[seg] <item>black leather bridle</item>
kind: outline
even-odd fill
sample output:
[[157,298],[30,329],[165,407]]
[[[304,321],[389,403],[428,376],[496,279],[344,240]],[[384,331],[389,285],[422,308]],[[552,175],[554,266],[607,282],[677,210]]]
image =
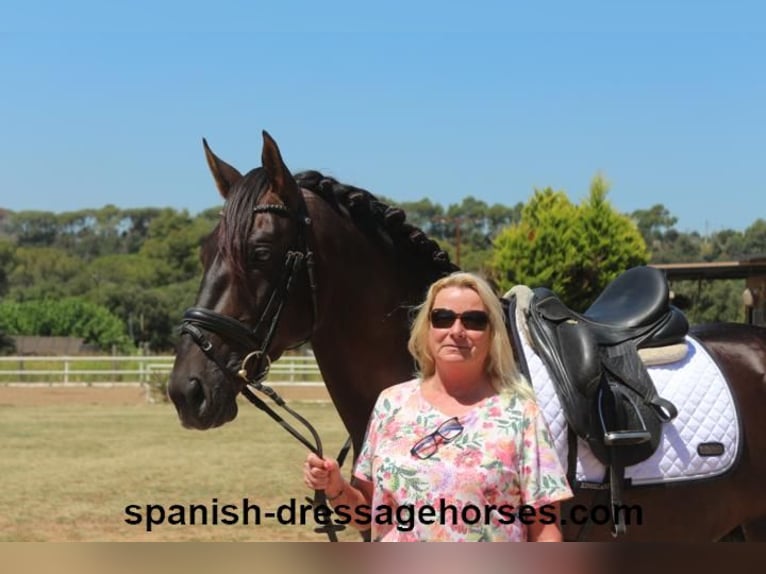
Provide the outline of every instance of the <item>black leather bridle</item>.
[[[246,349],[256,349],[248,353],[243,360],[238,375],[242,377],[251,385],[265,379],[270,368],[269,352],[281,315],[297,276],[304,266],[306,269],[312,302],[312,333],[318,316],[317,289],[315,275],[313,253],[309,247],[307,230],[311,222],[302,193],[297,193],[299,199],[297,213],[293,214],[286,206],[279,204],[266,204],[256,206],[253,210],[253,215],[260,213],[271,213],[294,220],[298,228],[296,243],[286,252],[279,280],[274,284],[265,306],[259,314],[260,318],[254,329],[234,318],[200,307],[192,307],[186,310],[182,318],[181,333],[190,335],[197,345],[209,356],[212,350],[212,345],[199,328],[214,333]],[[254,375],[248,375],[254,366]]]
[[[322,443],[316,430],[305,418],[288,406],[282,397],[272,388],[263,384],[272,365],[269,353],[284,307],[302,269],[306,269],[312,304],[312,334],[316,326],[318,315],[317,286],[314,268],[314,258],[308,242],[308,228],[312,223],[303,196],[299,191],[297,213],[292,213],[286,206],[279,204],[257,205],[252,214],[269,213],[293,219],[298,227],[296,242],[286,253],[279,280],[275,283],[255,328],[229,316],[201,307],[191,307],[184,312],[180,329],[181,334],[189,335],[206,356],[217,366],[228,380],[238,387],[244,379],[245,384],[240,391],[251,403],[268,415],[311,451],[322,457]],[[244,357],[238,371],[234,372],[226,366],[216,354],[212,343],[204,332],[214,333],[228,342],[232,342],[244,349],[252,349]],[[252,391],[256,390],[263,393],[307,428],[312,436],[313,444]],[[331,541],[337,541],[336,532],[344,528],[329,521],[316,528],[315,532],[326,533]],[[326,506],[326,494],[322,491],[317,491],[312,502],[316,507]],[[351,444],[350,436],[337,458],[340,465],[347,454]]]

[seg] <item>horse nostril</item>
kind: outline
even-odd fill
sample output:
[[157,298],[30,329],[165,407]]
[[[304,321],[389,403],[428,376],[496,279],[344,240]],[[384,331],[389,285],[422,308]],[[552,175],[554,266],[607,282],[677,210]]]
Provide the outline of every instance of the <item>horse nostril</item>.
[[190,378],[183,392],[186,404],[196,413],[199,414],[205,401],[205,397],[201,382],[196,378]]

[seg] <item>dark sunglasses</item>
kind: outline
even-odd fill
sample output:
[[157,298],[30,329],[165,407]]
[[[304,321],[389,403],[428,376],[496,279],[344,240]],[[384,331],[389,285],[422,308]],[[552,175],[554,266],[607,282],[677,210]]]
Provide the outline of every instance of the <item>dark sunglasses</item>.
[[456,439],[463,431],[463,426],[457,417],[452,417],[441,424],[436,430],[419,440],[411,449],[411,454],[421,459],[426,459],[434,455],[437,451],[440,443],[448,443]]
[[430,312],[430,320],[431,324],[434,328],[443,329],[450,328],[455,323],[456,319],[460,318],[462,324],[466,329],[476,331],[483,331],[487,329],[489,322],[489,318],[486,312],[478,310],[472,310],[461,313],[457,313],[449,309],[435,308]]

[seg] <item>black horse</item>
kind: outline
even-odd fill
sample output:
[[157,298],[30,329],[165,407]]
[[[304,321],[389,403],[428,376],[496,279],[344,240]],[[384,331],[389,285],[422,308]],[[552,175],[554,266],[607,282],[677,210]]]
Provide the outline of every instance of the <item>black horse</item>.
[[[237,395],[245,389],[245,378],[258,379],[285,350],[310,340],[329,393],[358,453],[374,401],[381,389],[412,377],[413,363],[407,351],[409,308],[420,303],[430,282],[456,269],[438,245],[405,221],[403,211],[386,206],[365,190],[346,185],[312,171],[293,176],[284,163],[275,141],[264,132],[261,166],[244,175],[214,155],[205,143],[206,158],[219,191],[226,201],[220,221],[201,249],[204,272],[195,308],[188,315],[186,334],[179,347],[168,389],[184,426],[205,430],[233,420],[237,413]],[[644,524],[627,529],[628,540],[715,541],[739,526],[748,540],[766,540],[766,346],[766,329],[736,324],[712,324],[692,328],[692,333],[705,344],[731,382],[743,423],[743,451],[735,470],[714,480],[628,488],[623,503],[642,507]],[[611,540],[609,526],[590,528],[588,539]],[[593,494],[577,492],[574,502],[590,506],[594,504]],[[575,539],[580,527],[564,526],[565,539]]]

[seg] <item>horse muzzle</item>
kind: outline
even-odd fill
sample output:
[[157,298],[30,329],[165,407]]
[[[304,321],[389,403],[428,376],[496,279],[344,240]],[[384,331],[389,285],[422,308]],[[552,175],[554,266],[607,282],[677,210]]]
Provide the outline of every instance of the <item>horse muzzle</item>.
[[238,411],[236,399],[236,392],[225,390],[219,386],[205,385],[199,377],[193,376],[181,377],[173,376],[168,385],[168,395],[175,406],[182,425],[187,428],[203,430],[220,426],[234,419]]

